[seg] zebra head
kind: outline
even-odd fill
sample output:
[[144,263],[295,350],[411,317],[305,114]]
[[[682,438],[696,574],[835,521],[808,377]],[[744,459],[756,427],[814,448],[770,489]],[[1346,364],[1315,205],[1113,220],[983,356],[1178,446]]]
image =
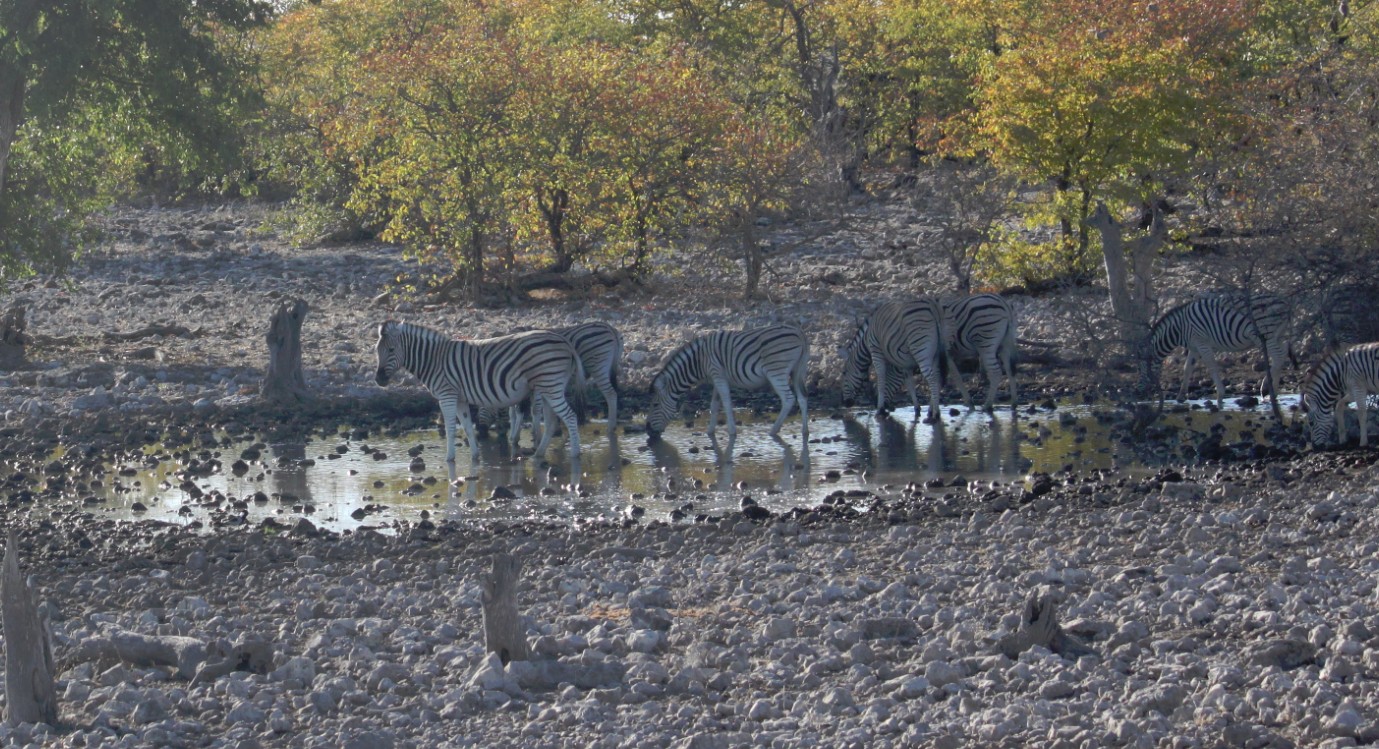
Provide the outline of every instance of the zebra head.
[[839,352],[843,361],[842,384],[842,402],[845,407],[853,405],[866,389],[870,373],[870,356],[863,340],[864,324],[850,342],[841,348]]
[[1328,400],[1339,401],[1339,384],[1334,388],[1337,392],[1335,398],[1327,398],[1332,387],[1327,387],[1332,379],[1328,370],[1333,368],[1326,366],[1331,362],[1329,358],[1311,367],[1303,379],[1300,396],[1300,407],[1306,417],[1306,423],[1310,442],[1313,447],[1320,447],[1330,444],[1333,439],[1338,402],[1327,407]]
[[646,430],[649,437],[654,440],[659,438],[669,423],[676,417],[678,410],[678,398],[671,394],[667,385],[668,378],[664,372],[653,380],[650,394],[652,401],[647,413]]
[[392,320],[386,320],[379,325],[377,348],[377,367],[375,381],[380,386],[385,388],[390,379],[400,366],[402,359],[402,333],[397,322]]

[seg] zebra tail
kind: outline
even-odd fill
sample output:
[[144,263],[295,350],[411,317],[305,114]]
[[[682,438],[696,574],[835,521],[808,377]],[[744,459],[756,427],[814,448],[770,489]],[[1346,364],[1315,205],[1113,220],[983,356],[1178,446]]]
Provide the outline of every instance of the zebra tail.
[[585,395],[586,377],[581,358],[576,352],[574,359],[575,367],[573,385],[573,404],[578,424],[586,421],[585,407],[586,393]]
[[1017,373],[1019,363],[1017,337],[1013,322],[1008,325],[1003,344],[1010,368],[1010,375],[1013,376]]
[[946,387],[948,384],[948,376],[949,356],[948,349],[940,331],[940,339],[938,347],[937,364],[938,372],[938,376],[940,387]]

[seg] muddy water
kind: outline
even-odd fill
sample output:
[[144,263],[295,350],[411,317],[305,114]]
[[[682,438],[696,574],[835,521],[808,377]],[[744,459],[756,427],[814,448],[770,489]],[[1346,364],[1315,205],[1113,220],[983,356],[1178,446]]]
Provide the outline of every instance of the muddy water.
[[1032,472],[1127,470],[1184,462],[1189,449],[1215,428],[1226,445],[1262,441],[1271,420],[1266,407],[1242,409],[1229,402],[1225,413],[1207,413],[1200,403],[1163,418],[1160,440],[1132,440],[1112,428],[1117,414],[1106,407],[1069,406],[1021,412],[1017,420],[1004,408],[993,418],[979,412],[946,409],[943,425],[916,424],[908,407],[883,418],[858,410],[840,418],[812,418],[807,449],[802,448],[799,421],[788,423],[780,441],[766,435],[772,419],[740,411],[738,439],[728,446],[723,427],[716,442],[704,434],[704,421],[672,424],[660,441],[649,444],[644,434],[625,434],[610,440],[605,422],[593,421],[582,429],[583,456],[573,465],[559,436],[544,461],[514,454],[496,438],[481,442],[477,463],[461,444],[454,477],[446,467],[444,441],[434,429],[357,441],[340,438],[267,445],[239,444],[181,461],[151,449],[144,459],[111,466],[109,478],[86,503],[87,511],[120,519],[152,519],[210,527],[274,518],[288,525],[305,516],[319,527],[337,530],[364,527],[387,529],[399,520],[615,519],[633,515],[667,520],[738,510],[745,495],[773,511],[815,505],[837,490],[970,480],[1016,482]]

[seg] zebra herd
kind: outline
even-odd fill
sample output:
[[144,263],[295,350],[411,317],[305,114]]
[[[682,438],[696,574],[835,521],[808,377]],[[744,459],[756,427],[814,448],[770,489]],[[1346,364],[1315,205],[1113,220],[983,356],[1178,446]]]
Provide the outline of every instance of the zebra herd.
[[[520,405],[530,398],[535,448],[538,455],[548,447],[556,420],[565,426],[571,456],[579,456],[577,419],[565,392],[571,384],[579,392],[588,378],[605,397],[611,433],[618,422],[618,374],[624,340],[614,327],[599,321],[550,331],[528,331],[485,340],[458,341],[420,325],[387,320],[379,326],[377,383],[383,387],[400,369],[413,373],[437,400],[445,422],[448,462],[454,463],[458,420],[471,444],[477,443],[471,405],[485,415],[508,407],[510,420],[508,440],[516,447],[521,427]],[[977,358],[988,381],[984,410],[993,414],[996,394],[1004,378],[1013,413],[1017,407],[1015,314],[1008,300],[991,293],[944,300],[930,296],[880,305],[860,322],[841,350],[843,402],[846,406],[860,399],[874,375],[877,411],[907,394],[917,416],[922,413],[913,375],[920,374],[929,389],[928,423],[939,419],[939,394],[946,374],[954,379],[969,407],[972,401],[953,361],[954,354]],[[719,407],[725,410],[729,440],[737,436],[730,392],[731,388],[772,388],[782,404],[770,434],[775,438],[797,405],[803,421],[803,439],[808,441],[808,413],[805,386],[810,350],[805,332],[786,324],[742,331],[718,331],[695,338],[674,350],[652,382],[645,431],[655,440],[675,417],[686,392],[705,381],[712,384],[708,433],[714,435]],[[1269,372],[1260,389],[1274,398],[1276,415],[1279,376],[1289,348],[1290,306],[1277,296],[1266,294],[1212,293],[1168,310],[1151,325],[1144,379],[1156,386],[1163,358],[1181,346],[1187,353],[1180,398],[1185,396],[1192,369],[1200,359],[1211,372],[1219,408],[1224,403],[1224,388],[1215,354],[1258,347],[1265,350]],[[1359,406],[1361,443],[1367,443],[1366,394],[1379,391],[1379,342],[1334,351],[1304,377],[1303,402],[1315,445],[1331,440],[1333,430],[1344,441],[1345,424],[1334,412],[1352,400]]]
[[[400,371],[412,372],[438,401],[445,425],[448,463],[455,462],[457,422],[472,445],[477,441],[471,405],[484,417],[506,407],[510,414],[509,441],[515,446],[520,438],[520,405],[530,397],[535,451],[542,454],[554,430],[542,428],[558,419],[566,428],[571,456],[578,457],[579,445],[576,417],[565,392],[569,384],[580,390],[589,377],[607,401],[610,426],[618,423],[618,371],[623,345],[621,335],[610,325],[598,321],[551,331],[530,331],[484,340],[459,342],[425,326],[388,320],[378,326],[376,383],[384,387]],[[992,412],[998,381],[1005,376],[1013,408],[1017,405],[1014,379],[1015,321],[1009,302],[994,294],[981,294],[941,303],[933,298],[881,306],[860,325],[844,356],[847,399],[859,392],[874,367],[876,373],[879,410],[904,387],[919,412],[912,376],[918,369],[930,386],[930,419],[936,419],[943,366],[950,366],[949,349],[978,357],[990,380],[985,409]],[[781,410],[769,433],[775,438],[797,405],[802,416],[802,439],[808,441],[808,409],[805,387],[810,351],[807,336],[796,326],[775,325],[743,331],[718,331],[692,339],[671,353],[652,383],[645,431],[654,440],[676,416],[685,393],[700,383],[711,382],[709,435],[715,434],[719,407],[725,411],[729,440],[736,438],[736,426],[730,394],[731,388],[772,388],[781,400]]]

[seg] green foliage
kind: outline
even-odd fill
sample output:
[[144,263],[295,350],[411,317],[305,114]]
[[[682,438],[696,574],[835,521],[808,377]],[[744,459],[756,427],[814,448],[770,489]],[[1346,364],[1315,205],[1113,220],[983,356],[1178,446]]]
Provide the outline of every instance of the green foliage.
[[82,223],[90,210],[128,193],[136,185],[184,186],[227,171],[238,145],[236,117],[254,105],[240,48],[241,32],[266,20],[271,5],[257,0],[106,0],[97,4],[76,0],[5,0],[0,3],[0,216],[4,240],[0,252],[0,267],[8,277],[63,266],[80,243]]

